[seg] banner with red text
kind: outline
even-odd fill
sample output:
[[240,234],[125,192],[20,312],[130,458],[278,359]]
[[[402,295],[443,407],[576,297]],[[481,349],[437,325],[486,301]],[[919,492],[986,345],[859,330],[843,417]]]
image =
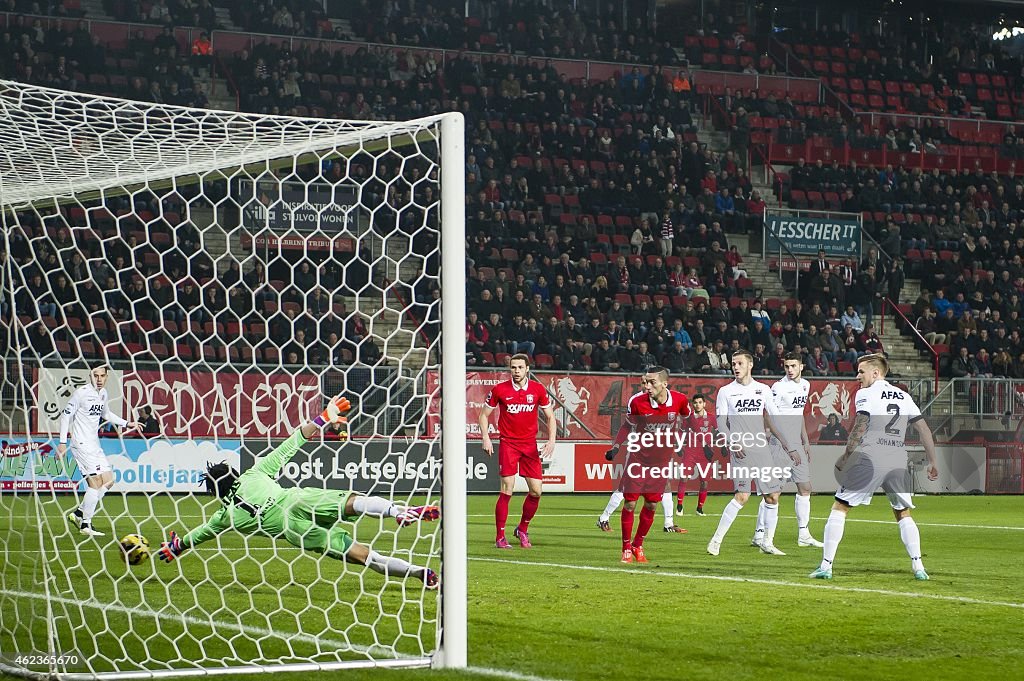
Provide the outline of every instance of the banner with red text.
[[145,370],[123,372],[122,393],[126,407],[135,410],[144,405],[150,405],[161,425],[161,434],[166,437],[201,438],[219,437],[286,438],[297,428],[313,409],[319,409],[321,397],[318,377],[311,373],[290,374],[283,372],[265,374],[261,372],[237,373],[225,372],[211,373]]
[[[613,438],[623,421],[628,399],[641,389],[639,375],[618,375],[575,373],[548,373],[534,372],[531,377],[544,385],[552,399],[559,428],[558,439],[607,441]],[[808,433],[812,441],[816,441],[818,428],[826,424],[829,414],[836,414],[841,424],[849,430],[854,417],[853,398],[858,386],[856,379],[812,379],[805,416]],[[496,384],[509,379],[508,371],[468,371],[467,376],[467,439],[481,439],[478,418],[488,392]],[[695,376],[671,376],[668,387],[691,396],[701,393],[709,399],[709,409],[713,409],[718,388],[732,381],[729,377]],[[431,396],[426,425],[432,435],[441,429],[439,383],[437,372],[428,372],[428,392]],[[489,431],[491,437],[500,437],[497,427],[497,414],[492,414]],[[541,436],[546,437],[545,419],[540,417]],[[764,381],[770,384],[779,379],[772,376]]]

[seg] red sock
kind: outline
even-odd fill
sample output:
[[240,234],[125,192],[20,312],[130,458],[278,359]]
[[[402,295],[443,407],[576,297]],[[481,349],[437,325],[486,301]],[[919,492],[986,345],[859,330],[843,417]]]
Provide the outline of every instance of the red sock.
[[527,495],[524,501],[521,520],[519,526],[522,531],[528,531],[528,527],[530,522],[536,513],[539,505],[540,497],[538,497]]
[[620,515],[622,539],[624,547],[625,548],[629,546],[634,522],[634,511],[625,509],[624,507]]
[[505,526],[507,521],[509,510],[509,504],[512,496],[500,493],[495,508],[496,539],[502,539],[505,535]]
[[681,504],[685,502],[685,495],[686,483],[683,479],[678,483],[677,494],[677,502]]
[[655,511],[647,509],[646,504],[640,514],[640,520],[637,529],[636,535],[633,541],[633,546],[638,547],[642,546],[644,539],[651,528],[655,517]]
[[702,507],[707,499],[708,493],[707,489],[704,488],[699,491],[698,504],[699,507]]

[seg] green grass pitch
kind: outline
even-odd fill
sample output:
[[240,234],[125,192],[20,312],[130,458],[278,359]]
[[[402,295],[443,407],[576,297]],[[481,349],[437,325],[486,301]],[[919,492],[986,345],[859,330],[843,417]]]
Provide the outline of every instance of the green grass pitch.
[[[530,532],[536,548],[499,551],[493,547],[493,496],[469,499],[469,672],[350,670],[317,675],[337,679],[456,679],[506,677],[522,679],[681,678],[763,679],[879,678],[1015,678],[1024,664],[1024,599],[1019,574],[1024,548],[1024,497],[917,497],[916,504],[929,582],[916,582],[884,496],[851,513],[831,583],[806,578],[820,560],[820,549],[797,548],[791,495],[783,498],[776,544],[789,555],[768,557],[749,546],[757,501],[748,502],[715,559],[704,552],[727,497],[710,497],[708,518],[694,516],[692,496],[679,523],[690,530],[685,536],[661,532],[661,510],[646,545],[650,565],[620,565],[617,515],[608,534],[594,527],[605,496],[545,496]],[[120,563],[110,533],[142,532],[156,546],[163,528],[188,528],[202,511],[193,499],[110,495],[95,526],[109,533],[104,544],[69,534],[61,512],[72,505],[69,497],[45,503],[43,516],[23,499],[0,498],[0,536],[7,537],[0,593],[0,617],[24,640],[46,641],[46,611],[39,556],[49,552],[51,604],[57,641],[70,641],[70,629],[90,625],[91,637],[78,632],[75,653],[96,659],[98,652],[118,666],[139,662],[145,644],[159,661],[181,654],[216,667],[258,657],[333,660],[342,641],[364,648],[396,640],[399,653],[414,654],[433,645],[437,601],[430,595],[421,601],[418,581],[386,584],[380,575],[342,566],[263,539],[224,535],[224,553],[202,549],[170,566],[154,561],[130,571]],[[434,525],[394,533],[387,524],[373,547],[420,561],[440,541]],[[819,539],[832,498],[813,497],[811,530]],[[356,533],[360,538],[376,535],[378,519],[363,519]],[[2,634],[0,651],[19,650],[8,634]],[[521,494],[512,503],[509,528],[517,521]],[[121,602],[108,609],[115,586]],[[301,607],[310,598],[318,607]]]

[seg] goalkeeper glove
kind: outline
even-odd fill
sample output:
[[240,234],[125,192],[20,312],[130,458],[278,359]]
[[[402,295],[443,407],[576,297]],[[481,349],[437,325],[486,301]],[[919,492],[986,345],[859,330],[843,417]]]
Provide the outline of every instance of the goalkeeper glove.
[[187,550],[180,538],[172,531],[169,537],[169,541],[162,543],[158,553],[159,559],[167,563],[170,563]]
[[618,446],[614,446],[608,450],[605,454],[605,459],[610,462],[614,460],[618,454],[619,448]]
[[342,415],[351,409],[351,404],[349,400],[340,395],[332,399],[322,413],[311,421],[318,426],[322,427],[328,424],[338,424],[348,422]]
[[704,446],[703,451],[705,456],[710,463],[714,457],[714,450],[709,446]]

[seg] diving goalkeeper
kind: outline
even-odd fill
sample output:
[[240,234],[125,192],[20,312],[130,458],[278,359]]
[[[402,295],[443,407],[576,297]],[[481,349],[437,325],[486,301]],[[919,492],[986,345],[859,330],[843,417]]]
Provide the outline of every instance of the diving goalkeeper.
[[323,413],[303,425],[268,455],[258,460],[252,468],[241,475],[223,462],[208,466],[204,480],[208,492],[217,496],[223,505],[206,523],[179,537],[173,531],[158,552],[160,559],[169,563],[186,551],[230,528],[247,535],[260,534],[273,538],[282,538],[294,546],[326,555],[332,558],[366,566],[380,574],[419,578],[430,589],[436,588],[439,580],[434,570],[413,565],[400,558],[385,556],[354,540],[347,530],[336,526],[339,520],[351,521],[360,515],[395,518],[400,527],[423,521],[436,520],[440,514],[437,506],[403,507],[381,497],[363,496],[353,492],[316,489],[283,488],[275,481],[281,469],[306,442],[325,426],[344,427],[348,420],[342,415],[352,407],[346,398],[340,396],[333,399]]

